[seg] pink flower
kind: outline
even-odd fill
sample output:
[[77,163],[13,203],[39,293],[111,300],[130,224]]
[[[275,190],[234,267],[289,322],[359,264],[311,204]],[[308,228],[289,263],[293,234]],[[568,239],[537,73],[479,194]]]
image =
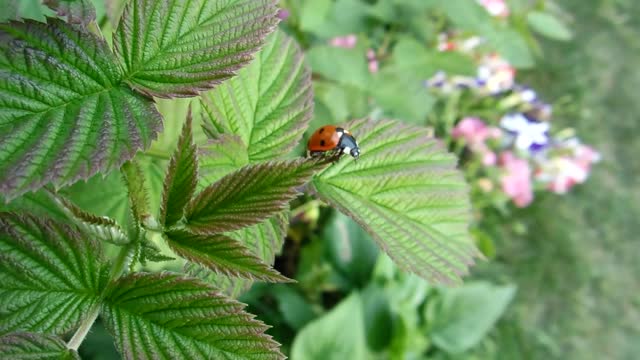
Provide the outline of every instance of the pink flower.
[[531,169],[527,161],[516,157],[510,152],[505,152],[500,155],[500,162],[504,170],[504,174],[500,178],[502,191],[511,199],[517,207],[526,207],[533,201],[533,191],[531,181]]
[[482,161],[483,165],[487,166],[491,166],[495,165],[497,161],[497,157],[496,154],[488,149],[487,149],[483,152],[482,157]]
[[462,138],[469,144],[473,146],[474,145],[480,144],[491,138],[497,138],[501,136],[501,133],[499,129],[487,126],[481,119],[474,117],[465,117],[452,129],[452,136],[455,138]]
[[330,40],[329,43],[331,46],[349,49],[354,48],[357,43],[357,38],[355,34],[350,34],[345,36],[339,37],[335,37]]
[[379,63],[376,58],[376,54],[374,50],[372,49],[368,49],[366,54],[368,62],[368,68],[370,73],[377,73],[379,70]]
[[379,70],[379,64],[377,60],[371,60],[373,61],[369,61],[368,66],[369,72],[372,73],[377,73]]
[[590,169],[591,164],[599,162],[601,158],[601,155],[591,147],[584,145],[580,145],[575,151],[575,158],[577,163],[587,171]]
[[566,194],[574,185],[583,183],[587,180],[592,164],[600,161],[600,154],[590,147],[579,143],[578,141],[570,141],[566,144],[572,151],[568,154],[554,157],[541,162],[535,175],[535,179],[540,182],[546,184],[549,191],[559,194]]
[[547,161],[536,174],[536,179],[543,182],[547,183],[547,188],[552,192],[559,194],[566,194],[574,185],[585,182],[588,177],[588,173],[589,169],[585,167],[575,159],[565,156],[560,156]]
[[366,55],[368,60],[371,61],[376,59],[376,54],[374,50],[370,48],[370,49],[367,50],[367,54]]

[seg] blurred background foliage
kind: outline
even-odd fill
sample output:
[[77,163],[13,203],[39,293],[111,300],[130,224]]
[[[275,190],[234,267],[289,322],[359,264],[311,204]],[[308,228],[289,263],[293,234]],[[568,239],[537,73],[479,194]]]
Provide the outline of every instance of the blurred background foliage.
[[[635,359],[640,351],[640,248],[636,239],[640,231],[640,171],[638,134],[640,107],[636,92],[640,87],[640,3],[635,0],[507,0],[511,13],[507,20],[492,18],[473,0],[283,0],[283,27],[303,45],[314,74],[315,116],[311,127],[363,116],[393,116],[409,122],[427,125],[437,100],[424,89],[424,81],[439,70],[462,75],[474,75],[475,65],[467,57],[434,50],[443,27],[449,26],[487,38],[489,46],[518,68],[518,82],[528,84],[554,105],[554,123],[574,128],[583,140],[598,149],[604,159],[595,169],[590,180],[563,197],[544,193],[528,208],[510,210],[509,215],[488,211],[478,220],[479,244],[489,259],[478,264],[461,288],[434,287],[417,277],[400,272],[355,223],[308,196],[293,204],[288,238],[275,266],[297,284],[257,284],[240,297],[259,318],[274,327],[268,331],[283,345],[283,351],[294,359]],[[165,133],[152,150],[173,147],[188,102],[158,102],[166,120]],[[117,359],[117,354],[104,328],[98,322],[80,350],[85,359]],[[41,19],[52,14],[39,6],[39,0],[2,0],[5,20],[17,16]],[[123,0],[93,0],[101,29],[107,40],[122,8]],[[125,210],[117,196],[107,198],[103,182],[99,202],[87,195],[76,199],[82,206],[100,208],[113,215]],[[149,179],[158,179],[164,171],[165,158],[146,157]],[[357,41],[347,48],[330,43],[334,37],[355,34]],[[92,182],[77,185],[76,193],[92,193]],[[367,49],[376,49],[374,56],[366,57]],[[375,72],[371,69],[373,57],[377,62]]]

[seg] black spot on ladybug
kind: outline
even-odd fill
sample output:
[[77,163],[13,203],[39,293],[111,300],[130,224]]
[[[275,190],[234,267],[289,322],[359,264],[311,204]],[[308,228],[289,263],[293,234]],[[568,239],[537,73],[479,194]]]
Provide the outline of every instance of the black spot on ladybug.
[[325,128],[320,128],[319,131],[319,133],[323,133],[324,129]]
[[321,146],[325,146],[325,140],[321,140],[320,143]]

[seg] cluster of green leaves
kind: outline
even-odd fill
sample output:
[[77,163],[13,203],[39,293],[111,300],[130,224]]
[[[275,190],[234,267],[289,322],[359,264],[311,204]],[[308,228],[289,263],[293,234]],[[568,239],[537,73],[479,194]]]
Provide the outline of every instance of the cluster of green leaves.
[[[68,22],[55,18],[0,23],[0,167],[0,192],[8,203],[0,214],[0,345],[9,353],[32,355],[47,351],[72,358],[96,318],[100,316],[124,358],[282,358],[276,342],[263,332],[267,329],[232,298],[247,289],[252,281],[285,282],[290,280],[271,267],[285,237],[289,202],[306,189],[354,219],[404,269],[435,282],[458,283],[478,254],[466,230],[471,218],[466,184],[455,167],[456,161],[425,129],[392,121],[359,120],[348,124],[364,151],[358,163],[348,158],[331,165],[324,159],[303,159],[290,156],[313,116],[311,72],[294,40],[275,28],[277,10],[272,0],[227,0],[205,1],[132,0],[126,5],[113,34],[113,52],[101,34],[88,0],[46,2]],[[201,100],[188,110],[174,151],[152,143],[164,125],[168,129],[180,128],[164,119],[153,98],[194,97]],[[138,271],[175,258],[168,273]],[[158,146],[168,165],[135,155],[141,149],[157,155]],[[110,177],[66,187],[99,173]],[[62,337],[75,330],[64,349]],[[202,119],[203,131],[193,125]],[[81,191],[85,201],[75,202]],[[104,254],[103,247],[118,255]]]
[[[430,358],[464,357],[474,348],[491,346],[492,342],[489,332],[503,315],[515,293],[515,287],[510,285],[497,286],[484,281],[473,281],[456,288],[434,287],[419,277],[401,272],[386,255],[377,256],[372,240],[349,218],[338,213],[326,219],[319,239],[314,240],[301,251],[301,265],[295,277],[299,283],[259,287],[255,287],[240,299],[248,303],[251,310],[275,326],[273,335],[293,359],[382,359],[421,358],[427,352]],[[336,306],[326,304],[327,297],[339,300]]]

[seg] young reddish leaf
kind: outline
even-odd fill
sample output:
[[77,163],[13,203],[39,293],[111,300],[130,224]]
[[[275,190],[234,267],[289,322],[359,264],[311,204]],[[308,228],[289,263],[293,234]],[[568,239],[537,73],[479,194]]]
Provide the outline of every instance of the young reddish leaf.
[[60,339],[56,337],[42,334],[21,332],[16,332],[0,337],[0,354],[6,359],[20,360],[37,359],[43,360],[47,359],[52,360],[81,360],[76,351],[67,348],[65,343]]
[[173,230],[165,233],[168,244],[177,255],[204,266],[217,273],[240,278],[261,280],[271,282],[287,282],[292,281],[276,271],[255,255],[241,242],[228,236],[220,234],[212,235],[201,235],[193,234],[183,230]]
[[456,283],[480,255],[468,233],[471,216],[468,188],[461,173],[456,169],[457,159],[446,151],[442,145],[428,135],[428,129],[403,124],[397,121],[383,121],[359,120],[347,126],[358,140],[362,153],[359,161],[344,159],[315,176],[312,183],[321,197],[360,224],[378,243],[385,252],[403,269],[438,283]]
[[105,216],[98,216],[90,213],[83,210],[67,199],[57,194],[50,194],[55,200],[64,210],[68,217],[74,221],[85,233],[95,239],[108,242],[117,245],[123,245],[128,243],[129,239],[122,229],[115,220]]
[[175,360],[188,359],[257,359],[264,360],[285,358],[278,349],[278,344],[264,333],[268,327],[243,310],[244,305],[221,295],[213,288],[197,280],[166,273],[155,274],[137,273],[123,277],[112,285],[102,310],[102,315],[107,328],[115,338],[116,346],[125,359],[138,360],[163,358]]
[[[255,225],[224,234],[242,243],[250,250],[252,254],[256,255],[265,263],[269,265],[273,265],[276,254],[280,252],[286,235],[289,222],[288,219],[288,209],[267,220]],[[227,276],[221,275],[201,265],[189,262],[184,267],[185,271],[192,276],[199,278],[219,289],[233,298],[236,298],[249,289],[253,282],[252,280],[240,278],[231,278]]]
[[240,137],[250,161],[272,160],[286,154],[297,145],[312,115],[313,109],[313,94],[310,69],[304,62],[302,52],[294,40],[281,31],[277,31],[269,40],[252,63],[223,85],[203,95],[201,103],[204,109],[205,128],[210,135],[233,134]]
[[96,18],[96,12],[94,7],[90,0],[44,0],[43,3],[56,12],[58,16],[65,17],[68,23],[85,25],[95,20]]
[[93,239],[80,233],[77,229],[61,223],[49,220],[44,220],[28,215],[19,215],[12,213],[0,213],[0,334],[15,331],[31,331],[52,334],[63,334],[76,327],[87,313],[100,301],[100,296],[106,284],[108,270],[103,262],[100,248]]
[[235,172],[228,175],[201,191],[188,205],[185,214],[189,231],[199,234],[216,234],[238,229],[258,223],[285,209],[290,201],[298,195],[300,187],[308,181],[315,171],[322,169],[326,164],[315,159],[301,159],[287,161],[269,162],[246,166]]
[[176,259],[169,256],[163,255],[161,251],[155,243],[146,239],[141,242],[140,246],[140,250],[139,259],[140,263],[144,265],[149,262],[155,262],[170,261]]
[[191,199],[196,189],[197,183],[198,168],[197,159],[197,148],[194,143],[192,129],[192,119],[191,110],[189,109],[186,122],[183,127],[182,133],[179,139],[177,147],[172,157],[165,177],[163,193],[160,212],[160,220],[161,224],[169,227],[181,220],[184,214],[184,209],[186,205]]
[[276,16],[277,10],[274,0],[192,0],[188,1],[150,0],[131,0],[125,9],[113,39],[116,52],[124,64],[129,82],[140,92],[157,97],[185,97],[197,95],[200,91],[208,89],[233,76],[237,70],[249,63],[253,54],[263,45],[265,37],[274,30],[277,20]]
[[162,126],[160,114],[156,110],[152,100],[141,96],[122,83],[123,71],[104,41],[58,19],[49,18],[47,24],[30,20],[0,24],[0,191],[8,200],[51,183],[58,188],[89,177],[99,172],[107,172],[118,167],[141,149],[148,147]]
[[130,207],[134,220],[143,223],[151,215],[149,201],[149,197],[144,174],[139,164],[133,160],[123,164],[121,169],[125,183],[127,184],[127,188]]

